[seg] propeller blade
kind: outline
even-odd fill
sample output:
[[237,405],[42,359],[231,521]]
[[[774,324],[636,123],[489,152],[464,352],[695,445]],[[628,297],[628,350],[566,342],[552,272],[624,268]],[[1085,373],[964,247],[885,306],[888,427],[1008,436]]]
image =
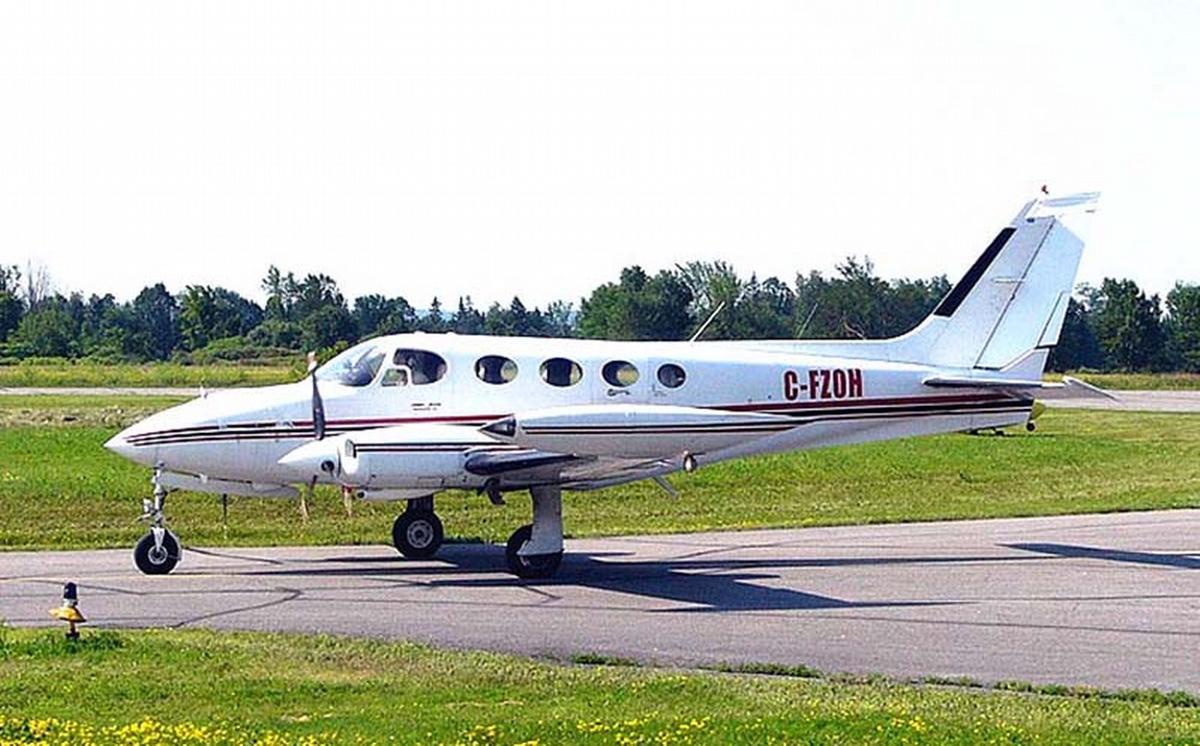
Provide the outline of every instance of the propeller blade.
[[312,416],[315,439],[322,440],[325,435],[325,415],[323,401],[321,397],[315,372],[317,368],[316,352],[308,352],[308,371],[312,384]]
[[312,413],[314,432],[316,440],[322,440],[325,435],[325,414],[323,402],[320,394],[316,377],[312,375]]

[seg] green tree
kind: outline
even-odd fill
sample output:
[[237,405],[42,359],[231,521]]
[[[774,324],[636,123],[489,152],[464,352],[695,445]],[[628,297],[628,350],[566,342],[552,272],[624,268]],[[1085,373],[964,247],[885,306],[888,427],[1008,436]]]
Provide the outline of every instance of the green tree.
[[743,288],[740,299],[734,308],[733,339],[785,339],[791,337],[795,310],[795,297],[790,287],[777,278],[771,277],[760,283],[753,274]]
[[24,313],[24,306],[20,297],[20,286],[21,274],[17,266],[0,266],[0,342],[6,341],[11,333],[17,328]]
[[888,284],[874,274],[874,265],[868,257],[862,260],[852,256],[836,266],[838,276],[828,280],[815,270],[806,277],[798,276],[796,295],[797,321],[803,327],[802,336],[813,338],[880,338],[888,336],[889,329],[884,307]]
[[442,311],[441,304],[436,295],[432,300],[428,310],[419,320],[419,327],[421,331],[432,333],[441,333],[448,330],[448,321]]
[[297,286],[293,273],[283,274],[276,265],[271,265],[262,281],[261,286],[267,296],[264,314],[265,319],[273,321],[292,321],[292,305]]
[[512,336],[519,335],[529,325],[528,311],[519,297],[514,297],[507,308],[502,307],[498,302],[489,307],[484,320],[484,332],[489,335],[504,336]]
[[302,332],[300,325],[294,322],[276,319],[266,319],[247,334],[246,339],[250,344],[260,347],[266,347],[290,350],[301,350]]
[[1087,368],[1098,369],[1104,366],[1104,353],[1095,334],[1092,307],[1085,295],[1078,300],[1074,298],[1070,298],[1057,345],[1051,353],[1048,367],[1052,370],[1062,372]]
[[677,272],[661,271],[653,277],[648,276],[640,266],[632,266],[622,269],[619,283],[607,283],[596,288],[589,297],[581,301],[578,319],[578,331],[583,337],[596,338],[640,340],[662,340],[685,339],[689,336],[695,323],[691,311],[693,300],[692,292]]
[[332,347],[341,342],[351,343],[357,339],[357,327],[353,317],[344,305],[327,304],[319,307],[306,315],[300,323],[302,344],[304,349],[314,351]]
[[450,319],[450,329],[459,334],[482,334],[484,330],[485,319],[483,314],[474,307],[470,296],[459,297],[457,310]]
[[1148,370],[1157,367],[1162,360],[1164,338],[1161,322],[1160,302],[1157,295],[1147,297],[1134,281],[1106,278],[1101,285],[1095,315],[1097,336],[1106,356],[1107,366],[1127,371]]
[[356,297],[352,315],[357,331],[358,338],[367,338],[387,334],[406,333],[418,329],[418,319],[415,309],[402,297],[389,298],[378,294]]
[[302,322],[306,317],[328,306],[345,308],[346,303],[335,281],[326,274],[309,274],[300,282],[294,286],[291,305],[291,312],[295,319]]
[[[712,317],[712,321],[704,331],[704,339],[774,339],[790,337],[795,301],[794,294],[786,284],[773,277],[760,283],[754,274],[748,280],[742,280],[730,264],[718,262],[692,262],[679,268],[681,278],[688,288],[693,298],[691,314],[697,324],[702,324]],[[718,307],[722,311],[713,318],[712,315]]]
[[180,300],[180,330],[183,346],[189,350],[197,350],[218,339],[245,335],[263,320],[262,309],[249,300],[230,290],[221,287],[194,285],[187,287]]
[[1177,283],[1167,296],[1166,307],[1168,317],[1165,327],[1170,360],[1174,369],[1200,373],[1200,285]]
[[574,337],[576,332],[574,309],[572,303],[566,301],[558,300],[550,303],[543,315],[544,317],[547,335],[553,337]]
[[888,337],[900,335],[914,328],[932,313],[942,298],[950,292],[951,285],[945,274],[929,279],[898,279],[889,281],[884,310],[883,336]]
[[147,357],[159,360],[166,360],[180,343],[180,310],[177,302],[161,282],[144,288],[133,301],[130,308],[136,326],[135,333],[144,335]]
[[14,343],[22,356],[65,357],[72,357],[78,354],[79,325],[71,313],[67,300],[58,295],[40,300],[38,307],[23,316],[14,335]]
[[893,337],[908,331],[921,322],[951,288],[944,275],[927,280],[902,280],[884,281],[875,274],[874,266],[869,257],[861,259],[851,256],[836,266],[837,275],[828,279],[816,271],[797,277],[795,300],[795,335],[806,338],[853,339],[868,338],[873,339]]

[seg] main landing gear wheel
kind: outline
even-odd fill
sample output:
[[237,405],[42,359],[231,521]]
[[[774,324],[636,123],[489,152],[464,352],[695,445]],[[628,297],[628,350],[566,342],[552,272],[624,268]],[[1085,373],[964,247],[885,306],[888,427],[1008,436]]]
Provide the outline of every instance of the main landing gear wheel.
[[532,539],[532,525],[525,525],[515,531],[510,537],[506,545],[506,559],[509,570],[514,574],[525,579],[543,579],[551,577],[556,573],[561,563],[563,554],[561,551],[549,554],[523,555],[518,554],[519,550]]
[[138,541],[134,550],[134,561],[136,566],[143,574],[152,575],[158,575],[170,573],[178,563],[181,554],[179,542],[174,535],[167,531],[162,530],[161,542],[157,541],[154,531],[149,532]]
[[434,512],[409,510],[397,517],[393,527],[393,544],[404,557],[412,559],[427,559],[433,557],[442,545],[444,537],[443,525]]

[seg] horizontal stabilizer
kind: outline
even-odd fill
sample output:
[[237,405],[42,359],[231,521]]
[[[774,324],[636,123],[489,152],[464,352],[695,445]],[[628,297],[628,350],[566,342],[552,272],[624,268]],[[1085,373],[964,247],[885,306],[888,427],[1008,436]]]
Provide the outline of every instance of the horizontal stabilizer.
[[950,376],[935,376],[924,380],[924,385],[936,388],[968,388],[1001,390],[1028,394],[1044,400],[1085,399],[1091,398],[1117,400],[1114,395],[1097,387],[1072,377],[1066,376],[1061,383],[988,377]]

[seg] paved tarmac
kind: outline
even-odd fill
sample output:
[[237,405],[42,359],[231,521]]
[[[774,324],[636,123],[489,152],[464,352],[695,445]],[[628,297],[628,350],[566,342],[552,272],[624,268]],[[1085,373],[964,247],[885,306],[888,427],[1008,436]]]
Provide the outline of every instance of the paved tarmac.
[[1046,400],[1045,403],[1050,407],[1130,411],[1191,413],[1200,412],[1200,391],[1111,391],[1116,400],[1102,399]]
[[590,652],[683,666],[724,662],[803,664],[829,671],[876,672],[902,677],[936,676],[1200,691],[1200,509],[1162,512],[581,540],[570,541],[560,576],[549,582],[521,582],[504,573],[501,547],[450,544],[438,561],[406,562],[387,546],[189,550],[173,576],[145,577],[135,573],[128,550],[0,554],[0,616],[17,625],[46,625],[64,579],[80,582],[81,608],[97,627],[165,626],[321,632],[421,640],[440,645],[561,656]]

